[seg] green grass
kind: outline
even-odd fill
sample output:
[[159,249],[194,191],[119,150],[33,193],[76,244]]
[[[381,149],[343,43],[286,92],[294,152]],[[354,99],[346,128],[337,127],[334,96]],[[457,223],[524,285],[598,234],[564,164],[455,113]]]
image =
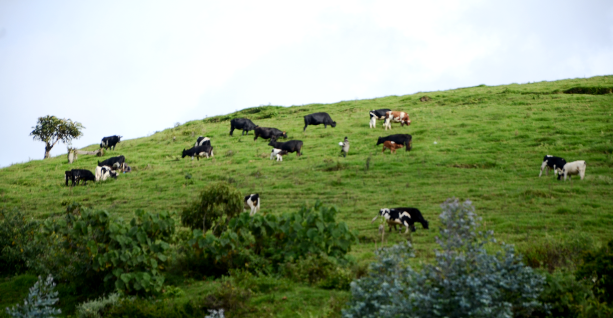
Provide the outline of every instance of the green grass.
[[[359,231],[360,242],[351,253],[361,263],[372,262],[378,224],[369,222],[383,207],[409,206],[419,208],[431,225],[430,231],[419,227],[412,237],[416,250],[416,262],[432,260],[441,202],[452,196],[472,200],[487,230],[494,230],[497,239],[523,247],[538,244],[548,238],[562,239],[587,232],[597,243],[611,238],[613,195],[613,94],[565,94],[561,92],[577,87],[613,87],[613,75],[592,78],[497,86],[484,86],[335,103],[285,107],[266,107],[246,109],[229,115],[196,120],[137,139],[122,141],[115,151],[107,151],[104,158],[83,155],[71,166],[64,156],[14,165],[0,170],[0,207],[17,208],[38,219],[63,211],[67,202],[74,201],[106,210],[129,221],[134,210],[141,208],[151,211],[181,211],[205,185],[217,181],[229,181],[245,194],[259,192],[263,200],[261,213],[277,214],[296,211],[303,204],[313,204],[317,199],[339,208],[339,219]],[[243,138],[236,130],[233,137],[229,136],[229,118],[248,117],[260,126],[277,128],[287,131],[290,138],[304,141],[302,158],[290,153],[281,163],[269,160],[271,147],[262,139],[253,142],[253,132]],[[118,180],[72,188],[64,186],[64,171],[76,168],[95,169],[96,161],[123,154],[134,172],[121,175]],[[551,175],[538,178],[540,165],[545,154],[560,156],[568,161],[585,160],[587,164],[586,179],[560,182]],[[385,132],[379,120],[376,129],[369,129],[368,110],[381,108],[407,111],[413,123],[407,128],[393,123],[393,130]],[[381,154],[381,147],[374,147],[377,137],[406,132],[413,136],[413,151]],[[192,147],[198,135],[210,136],[216,158],[198,161],[180,157],[181,150]],[[311,298],[323,299],[312,308],[327,308],[325,303],[331,296],[329,291],[297,286],[293,295],[308,304]],[[302,133],[304,114],[327,111],[337,123],[337,127],[310,126]],[[291,309],[278,300],[276,310],[322,315],[324,310]],[[341,158],[338,144],[347,135],[352,146],[347,158]],[[405,240],[403,236],[393,233],[388,244]],[[432,101],[420,102],[419,97],[429,95]],[[370,157],[370,170],[364,169]],[[97,144],[84,148],[93,151]]]

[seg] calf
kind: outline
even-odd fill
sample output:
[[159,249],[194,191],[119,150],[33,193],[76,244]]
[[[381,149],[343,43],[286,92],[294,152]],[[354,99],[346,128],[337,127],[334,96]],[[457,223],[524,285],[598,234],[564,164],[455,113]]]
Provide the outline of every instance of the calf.
[[213,147],[209,145],[205,144],[206,145],[194,147],[187,150],[183,149],[182,154],[182,158],[189,156],[193,159],[195,157],[196,157],[198,161],[200,157],[207,157],[205,158],[213,157]]
[[260,209],[260,203],[259,194],[255,193],[257,194],[252,194],[245,196],[244,201],[244,209],[250,209],[250,216],[252,216],[256,214]]
[[389,128],[391,131],[391,123],[392,121],[401,123],[401,126],[408,125],[406,126],[410,125],[411,121],[407,113],[399,111],[388,111],[385,116],[385,120],[384,127],[386,131]]
[[81,180],[85,183],[82,184],[85,186],[87,181],[95,181],[95,177],[93,173],[91,171],[83,169],[72,169],[71,174],[72,172],[72,186],[77,185],[78,185]]
[[115,170],[124,168],[125,162],[125,157],[122,155],[116,157],[112,157],[103,161],[102,162],[98,161],[98,166],[103,167],[101,166],[106,166],[110,167]]
[[583,160],[578,160],[580,161],[569,162],[571,163],[566,163],[562,168],[558,170],[558,176],[564,175],[564,181],[566,181],[567,175],[572,181],[571,176],[574,175],[579,175],[581,180],[583,180],[585,175],[586,165],[585,161]]
[[392,111],[389,109],[380,109],[376,110],[372,110],[369,112],[370,118],[370,128],[376,128],[376,121],[385,119],[385,116],[388,111]]
[[418,209],[414,208],[394,208],[390,209],[384,208],[379,211],[379,215],[376,216],[371,222],[371,223],[375,221],[378,216],[383,216],[386,220],[388,224],[390,233],[393,225],[395,231],[397,225],[399,224],[406,227],[405,235],[411,229],[412,233],[416,231],[414,224],[417,222],[421,223],[424,229],[429,229],[429,223],[423,217],[421,213]]
[[206,145],[206,144],[210,145],[210,138],[201,136],[199,136],[194,146],[194,147]]
[[306,129],[308,125],[317,125],[324,124],[324,128],[327,128],[327,124],[334,128],[336,126],[336,122],[332,121],[332,120],[329,114],[325,112],[317,112],[319,113],[315,113],[304,116],[305,125],[303,131],[303,133]]
[[256,127],[254,131],[254,142],[258,137],[262,137],[264,139],[268,139],[274,136],[275,137],[279,138],[280,137],[287,138],[287,136],[286,132],[275,128],[260,127]]
[[272,160],[274,155],[275,156],[276,156],[277,161],[282,161],[282,156],[287,155],[288,153],[288,151],[279,149],[273,148],[271,152],[270,160]]
[[376,146],[385,142],[386,141],[392,141],[396,143],[396,144],[400,144],[405,146],[405,151],[408,151],[412,149],[412,136],[408,134],[395,134],[397,135],[392,135],[385,137],[379,137]]
[[383,146],[382,153],[384,153],[385,149],[390,149],[390,152],[395,154],[396,150],[403,147],[403,145],[402,144],[398,144],[392,141],[385,141]]
[[120,138],[122,138],[122,136],[121,136],[113,135],[115,136],[111,136],[102,138],[102,141],[100,145],[100,148],[105,148],[105,150],[109,148],[115,149],[116,144],[120,142]]
[[548,177],[548,173],[551,168],[555,172],[553,173],[558,174],[558,179],[559,181],[561,177],[562,176],[558,173],[558,169],[563,168],[566,163],[566,160],[562,158],[549,155],[546,155],[543,160],[540,171],[539,176],[540,178],[544,169],[546,168],[546,174]]
[[104,167],[97,166],[95,170],[95,182],[104,181],[110,177],[116,179],[118,174],[109,167],[107,166],[102,166]]
[[248,134],[248,131],[253,130],[258,126],[254,124],[251,120],[244,118],[236,118],[231,120],[231,129],[230,134],[232,137],[234,129],[242,129],[242,134],[240,135]]
[[301,140],[292,140],[285,142],[278,142],[276,141],[276,137],[272,136],[268,145],[274,147],[274,148],[283,150],[289,152],[289,153],[296,152],[298,156],[302,155],[301,150],[303,143]]

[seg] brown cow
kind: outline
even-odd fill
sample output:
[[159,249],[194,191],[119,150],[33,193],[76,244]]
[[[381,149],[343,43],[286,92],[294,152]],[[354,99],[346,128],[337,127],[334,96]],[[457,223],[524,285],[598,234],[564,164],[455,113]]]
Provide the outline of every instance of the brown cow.
[[401,123],[401,126],[407,125],[407,126],[411,124],[411,121],[407,113],[399,111],[388,111],[385,116],[385,120],[384,127],[386,131],[389,128],[391,131],[391,123],[392,121]]
[[386,149],[390,149],[390,152],[395,154],[396,150],[401,148],[404,147],[402,144],[398,144],[392,141],[385,141],[384,144],[382,151],[383,154],[385,150]]

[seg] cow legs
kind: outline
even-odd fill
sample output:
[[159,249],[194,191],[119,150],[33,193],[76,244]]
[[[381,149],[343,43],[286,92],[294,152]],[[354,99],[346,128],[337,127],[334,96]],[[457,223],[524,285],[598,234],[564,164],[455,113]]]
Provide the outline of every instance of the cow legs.
[[236,128],[232,125],[231,124],[231,129],[229,135],[232,136],[233,136],[233,132],[235,129]]

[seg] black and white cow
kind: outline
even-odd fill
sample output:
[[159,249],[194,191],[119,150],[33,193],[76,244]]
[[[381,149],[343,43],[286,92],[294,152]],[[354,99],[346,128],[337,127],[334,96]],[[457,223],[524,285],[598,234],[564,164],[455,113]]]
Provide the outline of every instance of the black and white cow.
[[118,174],[117,173],[117,172],[112,170],[111,167],[105,166],[97,166],[95,170],[95,180],[96,182],[103,181],[107,180],[110,177],[116,179]]
[[260,201],[259,194],[255,193],[257,194],[252,194],[245,196],[244,201],[244,209],[249,209],[250,211],[250,216],[252,216],[256,214],[260,209]]
[[417,231],[414,224],[417,222],[421,223],[424,229],[429,229],[429,222],[424,219],[421,213],[418,209],[414,208],[405,208],[402,207],[398,208],[386,208],[380,209],[379,213],[371,222],[373,222],[380,216],[384,217],[389,227],[390,233],[393,225],[395,231],[397,225],[405,226],[406,229],[405,234],[408,233],[409,229],[413,232]]
[[88,181],[95,181],[95,177],[93,173],[91,171],[83,169],[73,169],[71,170],[72,176],[72,186],[77,185],[78,185],[80,181],[84,181],[83,185],[86,185],[87,180]]
[[298,156],[302,155],[301,150],[303,143],[301,140],[292,140],[285,142],[278,142],[276,141],[276,137],[272,136],[268,145],[273,147],[274,148],[283,150],[289,152],[289,153],[296,152]]
[[122,136],[113,135],[115,136],[111,136],[102,138],[102,141],[100,145],[100,148],[106,148],[104,149],[112,148],[114,151],[116,144],[120,142],[120,138],[122,138]]
[[540,178],[544,169],[546,169],[546,176],[548,176],[548,173],[551,168],[555,172],[553,173],[558,175],[558,180],[560,180],[562,174],[558,174],[558,170],[563,168],[566,164],[566,160],[560,157],[550,156],[552,155],[546,155],[543,160],[540,171],[539,176]]
[[242,134],[240,135],[248,134],[248,131],[253,130],[255,130],[258,126],[253,123],[250,119],[242,118],[236,118],[231,120],[231,129],[230,134],[232,137],[234,129],[242,129]]
[[112,157],[103,161],[102,162],[98,161],[98,165],[99,167],[106,166],[110,167],[114,170],[120,169],[123,170],[125,165],[125,158],[123,155],[119,155],[121,156]]
[[319,113],[315,113],[304,116],[305,125],[303,131],[303,133],[306,129],[308,125],[318,125],[323,124],[326,129],[328,124],[329,125],[334,128],[336,126],[336,122],[333,121],[328,113],[324,112],[317,112]]
[[187,150],[183,149],[182,154],[182,158],[189,156],[193,159],[195,157],[196,157],[198,161],[200,157],[204,157],[208,158],[213,157],[213,147],[207,144],[204,144],[206,145],[194,147]]
[[385,137],[379,137],[376,146],[385,142],[386,141],[392,141],[397,144],[401,144],[405,146],[405,151],[408,151],[412,149],[412,136],[408,134],[394,134],[396,135],[392,135]]
[[256,127],[254,131],[255,136],[253,141],[257,140],[258,137],[262,137],[264,139],[268,139],[274,136],[275,137],[279,138],[280,137],[287,138],[287,136],[286,132],[275,128],[260,127]]
[[275,148],[273,148],[271,152],[270,160],[272,160],[274,156],[275,158],[276,156],[276,161],[283,161],[281,157],[288,154],[288,151]]
[[377,110],[372,110],[369,112],[370,118],[370,128],[376,128],[376,121],[379,120],[385,120],[386,116],[386,113],[392,109],[379,109]]
[[205,145],[206,144],[210,145],[210,138],[201,136],[199,136],[194,146],[194,147],[201,146]]

